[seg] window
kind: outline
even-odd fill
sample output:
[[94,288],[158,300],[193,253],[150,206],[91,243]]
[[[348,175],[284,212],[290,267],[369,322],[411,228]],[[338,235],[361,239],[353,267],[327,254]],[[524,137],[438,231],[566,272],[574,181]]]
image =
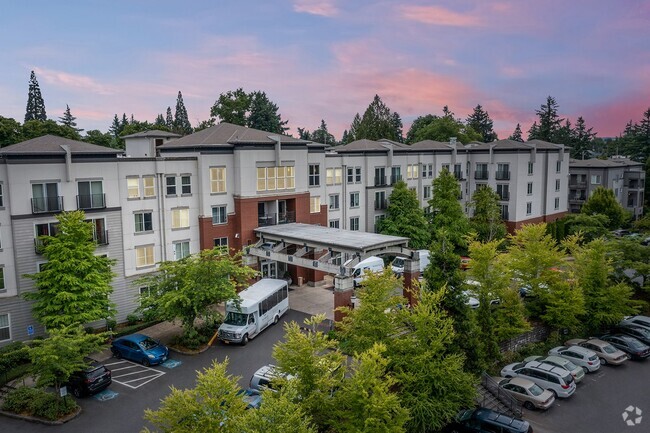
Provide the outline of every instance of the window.
[[213,225],[216,224],[223,224],[227,223],[227,220],[226,205],[219,205],[221,206],[216,206],[212,207],[212,221]]
[[526,205],[526,214],[528,215],[532,214],[532,202],[527,202]]
[[214,238],[213,243],[214,241],[214,247],[228,247],[228,237],[221,237],[219,238]]
[[226,167],[210,167],[210,183],[211,193],[226,193]]
[[509,218],[509,212],[508,205],[502,205],[500,206],[501,210],[501,219],[506,220],[510,219]]
[[154,265],[154,253],[153,246],[141,246],[135,248],[136,254],[136,268]]
[[559,209],[560,201],[560,200],[557,196],[554,200],[554,208],[555,210]]
[[419,164],[411,164],[407,165],[407,179],[417,179],[419,176]]
[[560,191],[561,183],[560,179],[556,179],[555,182],[555,191]]
[[285,166],[281,167],[257,167],[257,191],[269,191],[291,189],[295,188],[295,183],[294,166]]
[[442,170],[445,170],[450,171],[450,164],[442,164]]
[[347,183],[350,183],[348,184],[354,183],[354,167],[348,167],[347,170]]
[[143,194],[145,198],[150,197],[155,197],[155,177],[153,176],[143,176],[142,180],[143,180]]
[[382,186],[386,185],[386,182],[385,167],[375,167],[375,181],[374,185],[377,186]]
[[309,186],[320,186],[320,165],[318,164],[310,164],[309,167]]
[[153,231],[152,220],[152,212],[141,212],[134,214],[135,222],[135,231],[136,233],[149,231]]
[[181,242],[174,242],[173,244],[174,256],[174,260],[180,260],[190,255],[189,246],[189,241],[183,241]]
[[139,185],[139,178],[127,178],[127,182],[128,196],[129,199],[135,198],[139,198],[140,196]]
[[176,178],[173,176],[167,176],[166,179],[166,195],[176,195]]
[[320,208],[321,206],[321,201],[320,197],[310,197],[310,213],[318,213],[322,210]]
[[376,191],[375,194],[375,207],[374,205],[375,210],[383,210],[387,208],[386,192],[384,191]]
[[532,175],[534,171],[534,163],[532,162],[528,162],[528,175]]
[[7,290],[5,285],[4,272],[4,267],[0,267],[0,293],[6,293]]
[[4,207],[3,189],[3,186],[0,182],[0,207]]
[[329,220],[329,227],[332,228],[340,228],[340,224],[339,219],[331,219],[333,220]]
[[562,161],[557,161],[556,164],[556,172],[559,173],[561,172],[561,167]]
[[527,195],[532,195],[533,193],[533,184],[532,182],[528,182],[527,185]]
[[462,164],[455,164],[454,167],[454,176],[455,176],[457,180],[464,180],[464,178],[462,170]]
[[339,200],[340,198],[339,194],[334,194],[329,196],[329,210],[338,210],[340,206]]
[[257,191],[262,191],[267,190],[267,175],[266,168],[260,167],[258,168],[257,169]]
[[362,180],[361,167],[355,167],[355,182],[357,183],[361,183]]
[[10,324],[10,317],[8,313],[6,314],[0,314],[0,341],[6,341],[11,339]]
[[401,171],[401,166],[395,166],[391,167],[391,185],[392,185],[401,180],[402,180]]
[[62,203],[58,194],[58,183],[36,183],[32,185],[32,209],[33,213],[46,212],[53,212],[62,210]]
[[326,170],[326,184],[329,185],[341,184],[342,182],[342,168],[329,168],[327,169]]
[[183,175],[185,176],[181,176],[181,191],[182,195],[191,194],[191,176],[187,175]]
[[591,178],[591,184],[593,185],[597,185],[601,184],[601,175],[592,175]]
[[140,305],[143,306],[142,298],[145,297],[149,296],[151,293],[150,287],[144,286],[146,287],[140,287],[139,290],[140,301]]
[[172,229],[184,228],[188,228],[190,224],[189,223],[189,208],[177,208],[172,210]]
[[355,208],[359,207],[359,192],[351,192],[349,196],[350,198],[350,208]]
[[358,231],[359,229],[359,217],[352,217],[349,219],[350,225],[350,230],[353,231]]
[[508,180],[510,179],[510,175],[509,164],[507,163],[498,163],[497,166],[496,179],[499,180]]
[[509,185],[507,184],[497,184],[496,189],[497,195],[498,193],[500,201],[505,201],[509,200]]
[[431,197],[431,187],[430,185],[428,186],[424,186],[423,189],[423,199],[430,199]]
[[483,180],[487,180],[489,175],[488,172],[488,164],[486,163],[476,163],[475,179]]
[[103,190],[102,181],[83,181],[78,183],[78,194],[77,201],[78,209],[88,209],[103,208],[105,207]]
[[433,176],[433,164],[423,164],[422,167],[422,175],[421,173],[422,178],[432,178]]

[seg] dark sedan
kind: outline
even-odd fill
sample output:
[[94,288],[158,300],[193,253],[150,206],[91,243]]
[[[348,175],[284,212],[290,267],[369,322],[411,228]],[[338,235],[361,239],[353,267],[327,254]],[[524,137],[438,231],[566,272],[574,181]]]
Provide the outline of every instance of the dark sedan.
[[600,337],[600,339],[607,342],[626,353],[633,359],[638,360],[642,360],[648,358],[650,355],[650,347],[632,336],[624,334],[611,334]]
[[644,327],[639,325],[622,323],[617,326],[614,329],[615,332],[625,334],[635,338],[645,344],[650,346],[650,329]]

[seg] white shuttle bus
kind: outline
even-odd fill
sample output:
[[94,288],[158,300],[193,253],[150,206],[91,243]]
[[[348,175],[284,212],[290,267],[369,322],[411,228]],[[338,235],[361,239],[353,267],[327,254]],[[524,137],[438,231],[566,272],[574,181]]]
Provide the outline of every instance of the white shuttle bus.
[[277,323],[282,315],[289,309],[288,291],[288,284],[286,280],[264,278],[239,293],[240,301],[239,309],[235,302],[228,301],[225,308],[226,314],[225,320],[218,329],[218,339],[226,343],[239,343],[246,346],[249,339],[253,338],[271,324]]

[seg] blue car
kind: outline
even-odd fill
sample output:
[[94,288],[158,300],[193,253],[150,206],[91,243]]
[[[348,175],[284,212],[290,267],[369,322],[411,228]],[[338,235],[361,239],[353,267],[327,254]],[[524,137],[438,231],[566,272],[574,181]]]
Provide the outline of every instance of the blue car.
[[112,342],[111,350],[114,357],[127,359],[132,361],[141,363],[145,366],[160,364],[167,360],[169,352],[168,348],[159,342],[143,334],[132,334],[117,339]]

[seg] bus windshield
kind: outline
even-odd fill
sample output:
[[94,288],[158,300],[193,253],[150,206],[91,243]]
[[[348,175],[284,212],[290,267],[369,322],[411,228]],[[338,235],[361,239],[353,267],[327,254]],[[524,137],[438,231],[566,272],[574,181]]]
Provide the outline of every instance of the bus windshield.
[[240,326],[245,326],[247,323],[247,319],[248,315],[246,314],[235,312],[231,312],[229,311],[226,316],[224,323],[229,325]]

